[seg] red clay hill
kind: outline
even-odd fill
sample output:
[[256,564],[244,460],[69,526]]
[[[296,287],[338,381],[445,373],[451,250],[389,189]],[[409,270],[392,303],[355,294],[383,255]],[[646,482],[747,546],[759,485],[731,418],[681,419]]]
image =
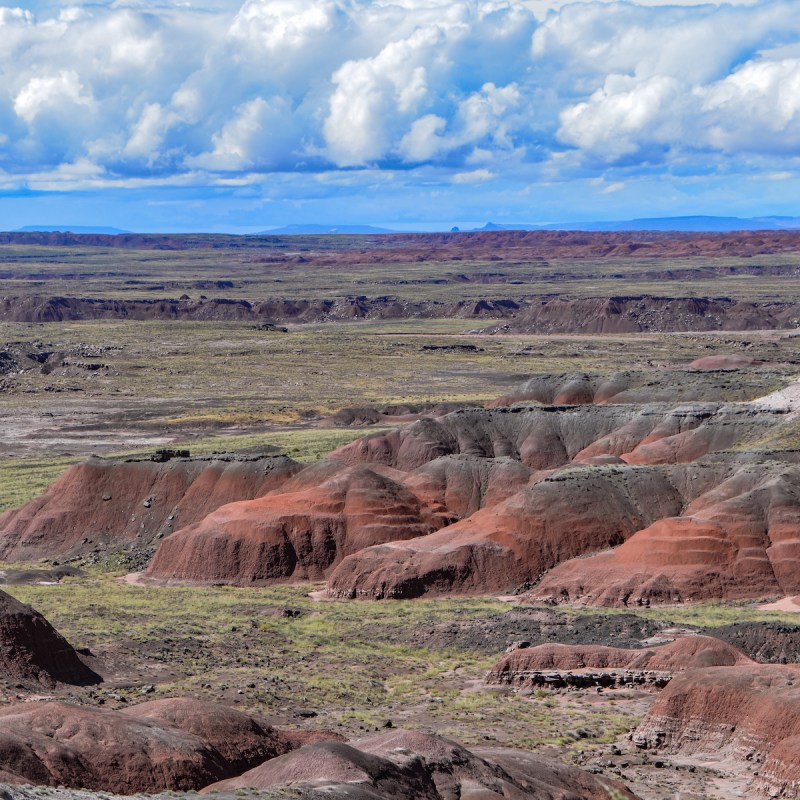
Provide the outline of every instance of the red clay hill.
[[390,475],[391,470],[373,470],[364,465],[343,468],[337,461],[323,461],[305,470],[277,490],[259,499],[225,505],[196,524],[175,533],[160,546],[147,572],[148,576],[165,580],[189,580],[245,584],[262,583],[277,579],[320,579],[341,559],[370,545],[399,538],[422,536],[443,525],[444,521]]
[[74,649],[41,614],[0,590],[0,677],[37,684],[52,688],[57,683],[80,685],[89,685],[100,682],[100,677],[82,662]]
[[412,731],[394,730],[348,744],[333,732],[303,732],[276,730],[258,718],[214,703],[186,698],[171,698],[143,703],[124,710],[107,710],[58,702],[29,702],[0,709],[0,781],[13,784],[32,784],[126,794],[167,791],[240,791],[267,788],[298,790],[324,787],[329,795],[365,800],[418,798],[422,800],[498,797],[510,800],[548,800],[571,797],[605,800],[612,786],[622,797],[636,799],[623,785],[525,751],[501,749],[468,750],[450,739]]
[[768,463],[743,466],[712,488],[696,497],[679,516],[667,516],[642,529],[615,550],[577,561],[564,563],[552,570],[527,597],[538,600],[573,601],[602,605],[622,605],[645,602],[673,602],[722,598],[736,599],[800,594],[800,571],[796,568],[800,551],[800,466]]
[[285,457],[229,457],[189,458],[178,457],[163,461],[144,460],[122,461],[94,458],[70,468],[39,497],[26,505],[0,514],[0,560],[25,560],[59,557],[125,547],[148,547],[177,528],[200,520],[221,505],[237,500],[256,498],[278,487],[301,469],[301,465]]

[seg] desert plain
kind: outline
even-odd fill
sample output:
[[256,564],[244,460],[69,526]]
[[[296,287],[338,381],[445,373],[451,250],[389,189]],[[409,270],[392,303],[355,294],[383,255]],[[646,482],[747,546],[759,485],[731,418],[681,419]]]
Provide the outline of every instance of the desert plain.
[[419,235],[287,236],[0,234],[0,766],[0,781],[10,798],[204,793],[267,798],[682,798],[798,797],[800,782],[800,234],[780,231],[723,234],[500,232]]

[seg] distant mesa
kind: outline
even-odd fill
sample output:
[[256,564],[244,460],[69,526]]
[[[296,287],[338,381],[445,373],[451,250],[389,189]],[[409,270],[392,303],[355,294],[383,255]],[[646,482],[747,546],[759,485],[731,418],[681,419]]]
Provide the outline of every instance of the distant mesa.
[[253,235],[353,235],[397,233],[397,231],[369,225],[332,225],[310,224],[294,224],[262,231]]
[[524,230],[606,232],[640,231],[683,232],[722,232],[800,229],[800,217],[774,216],[747,218],[720,216],[690,216],[662,217],[609,221],[577,221],[539,224],[531,223],[512,223],[498,224],[489,222],[481,228],[471,229],[475,231]]
[[113,227],[101,226],[59,225],[33,225],[19,228],[14,232],[47,232],[85,234],[96,234],[115,235],[132,233],[130,231]]

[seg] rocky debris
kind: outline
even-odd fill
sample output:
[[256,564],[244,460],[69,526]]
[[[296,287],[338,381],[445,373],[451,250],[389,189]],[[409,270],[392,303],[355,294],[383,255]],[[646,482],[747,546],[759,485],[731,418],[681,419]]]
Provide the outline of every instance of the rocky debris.
[[185,460],[181,458],[160,462],[148,460],[126,462],[94,458],[70,468],[39,497],[22,507],[0,513],[0,558],[7,560],[32,560],[41,558],[72,557],[129,548],[146,548],[178,528],[198,521],[223,504],[258,497],[281,485],[301,469],[301,465],[284,456],[236,460],[219,458]]
[[320,735],[297,736],[273,729],[258,719],[220,705],[187,698],[173,698],[143,703],[119,712],[58,702],[30,702],[0,709],[0,775],[14,783],[28,783],[116,792],[122,794],[171,790],[183,791],[201,788],[209,783],[231,777],[266,760],[287,752]]
[[599,605],[627,605],[645,602],[666,603],[724,598],[736,599],[800,594],[800,575],[795,567],[800,543],[800,469],[796,464],[745,464],[689,502],[680,516],[666,516],[643,528],[614,550],[562,564],[551,571],[526,597],[531,601],[578,602]]
[[190,458],[190,451],[187,449],[175,449],[164,448],[160,449],[157,449],[151,457],[152,462],[163,463],[177,458],[186,459]]
[[530,646],[552,642],[587,645],[610,644],[622,648],[638,648],[646,640],[658,635],[667,625],[662,622],[627,613],[579,615],[565,613],[553,608],[537,608],[514,606],[502,615],[472,619],[454,619],[432,626],[420,626],[411,631],[404,641],[416,647],[429,646],[434,649],[453,649],[489,655],[508,649],[516,643],[525,642]]
[[800,662],[800,625],[793,625],[785,623],[764,622],[750,623],[742,622],[705,630],[707,634],[722,640],[747,653],[750,658],[761,663],[779,663],[783,664]]
[[752,790],[773,797],[795,798],[800,785],[800,697],[797,690],[800,670],[797,666],[765,665],[757,666],[749,665],[691,670],[674,678],[660,694],[644,720],[632,735],[633,742],[640,748],[656,749],[660,752],[733,758],[747,766],[753,777]]
[[280,326],[273,322],[263,322],[258,325],[254,326],[255,329],[260,331],[273,332],[288,333],[288,327]]
[[376,471],[365,465],[346,467],[335,461],[323,461],[304,470],[277,490],[259,499],[225,505],[196,524],[182,529],[161,544],[146,574],[147,578],[168,581],[222,582],[248,585],[283,579],[321,579],[344,557],[373,544],[424,535],[442,526],[447,520],[429,509],[387,470]]
[[469,750],[451,740],[438,736],[406,730],[394,730],[350,743],[327,742],[311,745],[267,762],[236,778],[207,787],[204,792],[228,791],[238,789],[283,787],[324,792],[325,796],[346,797],[356,800],[450,800],[497,797],[513,799],[546,800],[561,797],[580,797],[586,800],[607,800],[610,790],[618,792],[621,798],[634,798],[620,783],[595,777],[587,772],[521,750],[477,748]]
[[473,344],[462,344],[448,344],[444,345],[428,344],[422,346],[420,351],[439,351],[462,352],[469,352],[471,353],[484,352],[484,348],[479,347]]
[[713,637],[694,635],[679,638],[667,644],[637,649],[627,649],[597,645],[589,646],[555,643],[516,649],[502,657],[486,676],[487,683],[531,687],[568,688],[642,686],[661,688],[668,683],[673,673],[699,667],[755,665],[743,652]]
[[21,569],[7,568],[0,570],[0,584],[9,585],[38,584],[42,585],[58,583],[65,578],[84,577],[86,573],[75,566],[61,565],[48,569]]
[[82,662],[74,649],[52,626],[41,614],[0,590],[0,674],[18,680],[53,687],[57,682],[75,685],[89,685],[97,683],[102,679]]

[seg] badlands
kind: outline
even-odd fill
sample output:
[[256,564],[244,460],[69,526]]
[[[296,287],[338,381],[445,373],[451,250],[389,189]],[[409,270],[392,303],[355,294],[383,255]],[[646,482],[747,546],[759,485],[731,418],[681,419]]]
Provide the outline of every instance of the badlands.
[[11,235],[0,252],[8,292],[2,300],[3,509],[0,519],[0,778],[9,797],[82,797],[201,791],[225,796],[397,798],[694,798],[795,797],[800,791],[800,352],[800,236],[793,234],[595,234],[496,232],[433,236],[339,237],[126,237]]

